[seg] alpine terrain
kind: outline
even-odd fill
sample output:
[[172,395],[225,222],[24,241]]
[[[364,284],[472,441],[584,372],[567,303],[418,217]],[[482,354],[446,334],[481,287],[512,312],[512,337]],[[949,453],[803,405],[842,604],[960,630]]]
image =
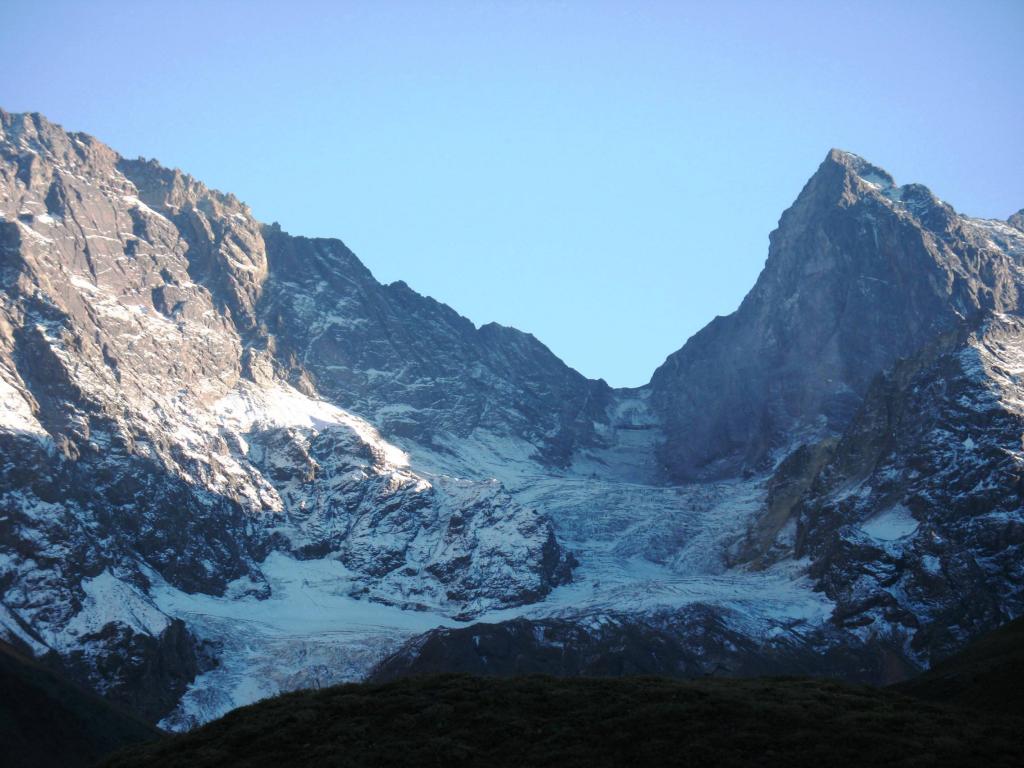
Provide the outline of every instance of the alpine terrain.
[[1024,211],[1005,222],[964,217],[920,184],[898,185],[885,171],[850,153],[832,149],[778,224],[760,278],[734,314],[716,318],[669,357],[643,388],[617,389],[579,375],[530,334],[493,324],[480,326],[402,283],[380,284],[340,240],[303,238],[255,220],[245,203],[153,161],[124,158],[89,135],[67,132],[38,114],[0,114],[0,639],[163,729],[184,730],[277,692],[421,672],[707,675],[815,674],[868,683],[896,682],[936,663],[1024,611]]

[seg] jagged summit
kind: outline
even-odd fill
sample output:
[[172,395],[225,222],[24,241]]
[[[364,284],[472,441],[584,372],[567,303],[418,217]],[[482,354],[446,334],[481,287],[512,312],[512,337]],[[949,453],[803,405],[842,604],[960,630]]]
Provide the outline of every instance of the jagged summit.
[[823,162],[823,166],[827,163],[835,164],[850,171],[857,176],[870,182],[887,186],[895,186],[894,178],[885,170],[871,163],[864,158],[854,153],[836,148],[832,148]]
[[936,197],[923,185],[915,183],[899,186],[889,172],[854,153],[834,148],[828,154],[813,176],[808,181],[791,210],[807,206],[851,206],[867,197],[895,207],[924,219],[934,209],[941,209],[949,216],[956,216],[955,211]]
[[238,206],[251,216],[248,207],[233,195],[210,188],[189,174],[177,168],[166,168],[157,159],[139,157],[135,159],[125,158],[103,142],[90,134],[65,130],[60,124],[54,123],[38,112],[14,113],[0,109],[0,134],[6,142],[15,143],[31,150],[41,150],[57,158],[74,162],[88,161],[127,162],[139,167],[143,172],[152,177],[156,185],[167,189],[164,197],[171,206],[186,204],[207,196],[218,200],[232,207]]
[[844,427],[874,373],[917,349],[936,333],[988,311],[1016,310],[1020,300],[1020,240],[1011,235],[1002,247],[986,232],[984,223],[960,217],[919,184],[896,188],[890,175],[853,154],[832,150],[771,234],[768,260],[755,286],[734,314],[715,320],[667,359],[652,377],[653,403],[663,413],[669,435],[661,454],[671,476],[678,479],[731,473],[743,466],[756,466],[803,429],[822,436]]

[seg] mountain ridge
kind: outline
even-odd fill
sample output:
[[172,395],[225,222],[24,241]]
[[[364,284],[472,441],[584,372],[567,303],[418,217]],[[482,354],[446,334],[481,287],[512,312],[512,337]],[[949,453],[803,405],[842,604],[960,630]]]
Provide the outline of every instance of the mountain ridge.
[[[736,312],[713,321],[666,360],[645,387],[616,389],[573,371],[532,335],[492,323],[480,326],[400,281],[383,286],[340,240],[294,236],[255,220],[243,202],[150,160],[125,160],[93,138],[65,132],[42,117],[0,114],[0,630],[42,654],[58,654],[81,681],[172,729],[183,729],[280,690],[362,678],[383,658],[400,651],[411,665],[427,641],[473,652],[474,637],[514,638],[539,659],[565,641],[596,649],[668,643],[666,674],[716,673],[781,658],[813,672],[816,657],[840,660],[817,671],[870,682],[905,676],[1021,610],[1023,576],[1013,562],[1024,540],[1019,503],[1024,407],[1016,376],[1024,348],[1019,318],[1024,234],[1007,223],[962,217],[920,185],[897,186],[887,173],[852,154],[832,150],[773,232],[765,270]],[[943,630],[964,599],[979,608]]]

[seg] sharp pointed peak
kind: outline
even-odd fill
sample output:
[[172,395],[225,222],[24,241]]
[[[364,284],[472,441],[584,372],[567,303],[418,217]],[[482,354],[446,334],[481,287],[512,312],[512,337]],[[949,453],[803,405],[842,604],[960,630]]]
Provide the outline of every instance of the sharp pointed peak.
[[870,162],[861,156],[849,151],[833,148],[828,151],[824,164],[838,165],[848,170],[865,181],[882,186],[895,186],[895,180],[886,170]]
[[880,195],[891,200],[898,200],[902,192],[888,172],[854,153],[833,147],[805,185],[794,204],[795,209],[841,204],[845,205],[863,197]]

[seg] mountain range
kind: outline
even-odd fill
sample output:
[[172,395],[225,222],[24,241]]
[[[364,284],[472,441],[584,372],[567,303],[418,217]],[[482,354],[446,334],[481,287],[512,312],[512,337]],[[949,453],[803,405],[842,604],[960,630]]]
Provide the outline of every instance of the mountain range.
[[673,353],[642,388],[616,389],[576,373],[531,335],[495,324],[480,326],[403,283],[380,284],[340,240],[303,238],[258,221],[240,200],[150,160],[124,158],[91,136],[66,131],[37,114],[0,114],[0,636],[16,648],[163,728],[182,731],[278,691],[425,672],[709,675],[814,674],[872,683],[895,682],[939,662],[1024,609],[1024,210],[1006,221],[968,218],[918,184],[898,185],[887,172],[850,153],[832,149],[780,221],[758,281],[734,314],[715,319]]

